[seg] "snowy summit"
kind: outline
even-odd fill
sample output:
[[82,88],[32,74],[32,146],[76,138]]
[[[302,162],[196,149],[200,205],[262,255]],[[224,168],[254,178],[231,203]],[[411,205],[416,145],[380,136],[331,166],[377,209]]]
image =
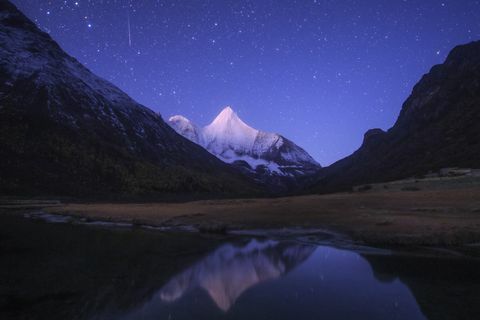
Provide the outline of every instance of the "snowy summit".
[[179,134],[200,145],[222,160],[228,163],[247,164],[251,170],[267,170],[273,174],[293,176],[303,175],[310,171],[319,169],[320,165],[304,150],[279,134],[264,132],[253,128],[240,119],[231,107],[227,105],[210,124],[204,127],[199,127],[183,116],[177,115],[170,118],[169,123]]

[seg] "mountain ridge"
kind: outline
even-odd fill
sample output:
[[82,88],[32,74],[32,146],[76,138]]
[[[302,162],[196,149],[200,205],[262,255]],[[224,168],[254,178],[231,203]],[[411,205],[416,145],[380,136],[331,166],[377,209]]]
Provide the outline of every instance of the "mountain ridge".
[[317,192],[330,192],[350,189],[353,185],[381,182],[425,174],[447,167],[467,167],[476,168],[480,166],[480,41],[475,41],[470,43],[453,48],[444,63],[432,67],[413,88],[412,92],[405,102],[395,123],[389,130],[373,129],[367,131],[361,147],[351,155],[321,170],[315,185],[310,191]]
[[292,176],[306,175],[319,169],[320,165],[303,149],[279,134],[266,132],[255,129],[246,124],[234,111],[231,107],[227,106],[219,113],[211,123],[204,127],[200,127],[183,116],[177,115],[170,118],[168,122],[179,134],[202,146],[220,159],[228,163],[242,162],[250,167],[251,172],[261,167],[267,170],[273,175]]
[[0,156],[2,160],[0,167],[0,193],[7,194],[90,196],[96,197],[176,194],[187,193],[240,194],[256,190],[257,186],[234,169],[226,165],[195,144],[180,136],[165,123],[160,115],[136,102],[111,83],[93,74],[75,59],[64,52],[50,36],[41,30],[8,1],[0,1]]

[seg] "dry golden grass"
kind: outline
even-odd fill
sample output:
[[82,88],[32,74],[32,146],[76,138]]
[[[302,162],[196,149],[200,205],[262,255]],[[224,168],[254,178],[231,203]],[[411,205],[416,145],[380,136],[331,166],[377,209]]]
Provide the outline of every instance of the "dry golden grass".
[[101,220],[130,221],[153,225],[191,225],[222,224],[231,229],[271,228],[288,227],[323,227],[347,233],[358,239],[373,243],[418,244],[453,244],[480,241],[480,187],[447,190],[393,191],[377,191],[358,193],[342,193],[326,195],[316,195],[267,199],[218,200],[177,203],[120,204],[113,203],[93,204],[70,204],[45,209],[52,213],[67,214]]

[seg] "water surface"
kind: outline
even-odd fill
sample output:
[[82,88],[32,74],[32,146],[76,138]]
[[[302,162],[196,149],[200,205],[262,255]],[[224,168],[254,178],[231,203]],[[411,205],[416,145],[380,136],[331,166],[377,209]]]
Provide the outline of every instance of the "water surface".
[[254,239],[240,245],[225,244],[207,256],[171,278],[149,301],[119,318],[126,319],[263,319],[426,319],[409,288],[398,279],[382,281],[376,277],[368,261],[357,253],[325,246],[300,245],[293,242],[282,242],[271,240],[258,240]]
[[350,319],[478,319],[480,315],[480,263],[471,259],[419,257],[400,255],[383,251],[360,252],[326,245],[314,245],[298,241],[269,238],[224,238],[187,234],[169,234],[136,229],[116,229],[68,224],[53,224],[0,214],[0,319]]

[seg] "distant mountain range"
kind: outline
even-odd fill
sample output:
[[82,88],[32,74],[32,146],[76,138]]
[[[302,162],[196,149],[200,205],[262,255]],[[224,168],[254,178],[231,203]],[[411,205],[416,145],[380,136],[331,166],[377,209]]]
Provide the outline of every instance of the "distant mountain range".
[[312,191],[317,192],[327,192],[348,189],[355,185],[392,180],[423,174],[446,167],[480,167],[480,40],[453,48],[444,63],[433,67],[428,74],[424,75],[404,104],[395,125],[386,132],[380,129],[372,129],[365,134],[362,146],[351,155],[322,170]]
[[160,115],[136,102],[112,84],[96,76],[70,56],[66,54],[50,36],[40,30],[8,1],[0,1],[0,194],[41,195],[62,195],[103,197],[109,195],[124,196],[177,194],[251,194],[256,192],[257,186],[249,179],[202,148],[177,134],[162,119]]
[[403,106],[397,122],[386,132],[376,128],[367,132],[362,145],[355,153],[323,169],[306,151],[281,135],[257,130],[244,123],[230,107],[225,108],[210,125],[201,128],[182,116],[171,117],[167,124],[160,115],[137,103],[115,86],[95,75],[66,53],[45,33],[40,30],[8,1],[0,1],[0,195],[99,197],[150,197],[172,199],[172,195],[239,196],[293,192],[328,192],[348,189],[355,185],[392,180],[421,174],[452,166],[480,168],[480,41],[457,47],[449,55],[444,64],[435,66],[421,79]]
[[216,118],[208,125],[202,128],[193,123],[183,116],[174,116],[169,119],[169,124],[180,134],[203,147],[223,161],[241,166],[257,173],[293,177],[312,174],[320,170],[320,165],[304,150],[286,138],[278,134],[260,131],[249,126],[241,120],[230,106],[224,108]]

